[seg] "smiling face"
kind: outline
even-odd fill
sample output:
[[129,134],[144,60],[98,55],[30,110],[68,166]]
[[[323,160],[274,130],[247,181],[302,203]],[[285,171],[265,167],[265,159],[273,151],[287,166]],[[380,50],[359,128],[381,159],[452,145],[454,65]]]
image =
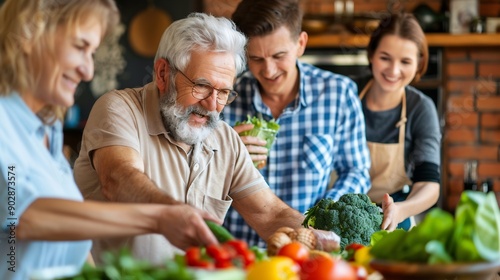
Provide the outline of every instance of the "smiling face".
[[[158,72],[157,80],[157,84],[162,96],[160,103],[164,124],[176,139],[190,145],[198,143],[204,140],[219,124],[219,116],[224,106],[217,103],[216,94],[215,89],[208,98],[201,100],[195,98],[192,94],[193,85],[187,78],[196,83],[200,83],[209,84],[215,88],[220,89],[232,89],[236,73],[234,58],[231,54],[227,53],[205,52],[193,52],[188,67],[183,71],[186,76],[184,76],[178,72],[174,73],[170,72],[168,64],[164,59],[158,60],[155,71]],[[166,81],[170,80],[176,81],[174,83]]]
[[417,71],[419,54],[417,46],[413,41],[405,39],[395,35],[386,35],[381,39],[377,48],[370,59],[376,89],[386,93],[395,93],[402,94],[404,91],[404,87],[412,81]]
[[50,105],[68,107],[74,104],[74,95],[78,84],[82,81],[88,81],[92,79],[94,72],[94,68],[93,55],[100,43],[103,30],[101,22],[92,16],[76,25],[74,30],[66,30],[63,26],[59,26],[55,34],[54,42],[53,59],[49,57],[36,57],[34,54],[32,60],[36,66],[34,72],[38,74],[39,79],[33,92],[26,94],[22,94],[28,105],[36,113],[45,106]]
[[296,82],[298,75],[298,71],[296,67],[296,59],[304,53],[305,46],[307,41],[307,37],[306,33],[302,32],[298,39],[292,39],[288,28],[283,26],[268,35],[251,37],[247,46],[248,67],[260,84],[265,94],[276,94],[281,95],[290,93]]

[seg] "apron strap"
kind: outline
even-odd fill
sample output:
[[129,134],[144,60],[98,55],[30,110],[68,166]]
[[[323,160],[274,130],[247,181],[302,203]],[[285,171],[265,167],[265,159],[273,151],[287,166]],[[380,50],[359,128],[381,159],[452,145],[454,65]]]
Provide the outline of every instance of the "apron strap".
[[399,120],[397,124],[396,122],[396,127],[399,127],[399,137],[398,142],[403,156],[405,153],[404,154],[405,138],[405,125],[407,121],[406,114],[406,92],[404,92],[402,98],[402,107],[400,121]]
[[372,80],[371,78],[360,93],[359,98],[360,100],[363,99],[363,98],[368,91],[371,87],[373,83],[373,77]]
[[[400,154],[404,155],[405,133],[405,125],[407,121],[406,114],[406,90],[403,94],[402,99],[402,108],[401,112],[400,119],[395,125],[398,129],[399,127],[399,132],[398,143],[400,143],[400,149],[402,153]],[[359,98],[361,100],[362,100],[373,84],[374,81],[372,77],[368,82],[360,93]]]

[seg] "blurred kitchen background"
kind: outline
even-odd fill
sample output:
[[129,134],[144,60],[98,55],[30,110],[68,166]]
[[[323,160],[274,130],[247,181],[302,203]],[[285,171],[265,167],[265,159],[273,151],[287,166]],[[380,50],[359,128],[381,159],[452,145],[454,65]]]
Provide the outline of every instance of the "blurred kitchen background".
[[[415,86],[433,99],[439,114],[443,135],[442,162],[442,194],[438,205],[453,212],[463,190],[472,184],[480,189],[495,191],[500,202],[500,0],[299,0],[305,10],[303,29],[309,33],[309,41],[306,53],[301,59],[326,69],[350,76],[359,75],[367,71],[366,46],[370,35],[380,19],[392,12],[403,11],[414,13],[427,35],[430,47],[429,70],[423,80]],[[112,88],[136,87],[152,81],[153,59],[162,32],[172,22],[196,11],[211,13],[218,16],[230,17],[239,0],[152,0],[148,1],[116,0],[122,15],[122,23],[117,32],[105,40],[96,55],[96,72],[94,81],[80,85],[77,93],[75,106],[68,111],[65,128],[65,140],[73,157],[78,152],[81,134],[91,107],[97,98]]]

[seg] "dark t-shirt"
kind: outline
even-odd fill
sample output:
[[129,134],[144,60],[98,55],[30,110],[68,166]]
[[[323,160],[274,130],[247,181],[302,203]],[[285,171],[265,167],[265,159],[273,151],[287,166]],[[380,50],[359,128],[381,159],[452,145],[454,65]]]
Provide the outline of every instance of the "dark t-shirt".
[[[408,176],[414,182],[425,181],[440,182],[440,177],[441,132],[436,108],[431,98],[425,95],[417,89],[411,86],[407,86],[405,90],[407,106],[407,120],[405,130],[405,166]],[[400,120],[402,106],[401,102],[397,107],[384,111],[370,111],[366,106],[365,100],[363,98],[362,105],[366,126],[366,136],[368,141],[380,143],[398,143],[399,129],[395,127],[396,123]],[[358,84],[358,91],[361,92],[364,86],[362,82]]]

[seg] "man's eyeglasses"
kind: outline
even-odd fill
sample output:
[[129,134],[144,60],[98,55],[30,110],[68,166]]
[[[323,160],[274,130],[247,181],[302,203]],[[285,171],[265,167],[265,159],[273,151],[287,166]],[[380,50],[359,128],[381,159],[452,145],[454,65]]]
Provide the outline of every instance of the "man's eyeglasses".
[[186,76],[183,72],[178,69],[174,69],[183,75],[192,85],[192,94],[196,99],[203,100],[209,97],[215,89],[217,91],[217,95],[216,100],[221,105],[227,105],[234,101],[238,95],[236,91],[229,89],[218,89],[207,83],[196,83]]

